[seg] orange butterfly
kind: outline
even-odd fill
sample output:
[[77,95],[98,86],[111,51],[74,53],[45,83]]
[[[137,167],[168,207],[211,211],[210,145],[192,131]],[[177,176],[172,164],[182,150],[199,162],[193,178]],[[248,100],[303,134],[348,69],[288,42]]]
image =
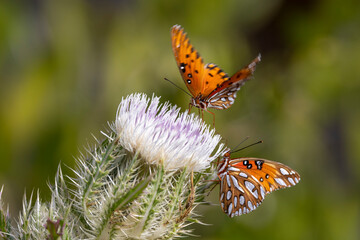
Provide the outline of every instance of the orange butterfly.
[[223,161],[218,164],[218,176],[221,181],[220,186],[220,201],[222,210],[230,217],[237,216],[248,213],[256,209],[262,202],[266,194],[268,194],[275,190],[296,185],[300,180],[300,175],[289,167],[281,163],[257,158],[242,158],[230,159],[230,150],[223,156]]
[[176,61],[183,79],[192,96],[192,97],[189,107],[194,106],[206,111],[207,111],[207,108],[224,109],[229,108],[234,102],[237,92],[240,88],[251,76],[255,70],[256,64],[262,59],[260,54],[246,67],[242,69],[230,77],[215,64],[211,63],[205,65],[198,52],[194,49],[182,27],[179,25],[174,25],[171,30],[172,46]]

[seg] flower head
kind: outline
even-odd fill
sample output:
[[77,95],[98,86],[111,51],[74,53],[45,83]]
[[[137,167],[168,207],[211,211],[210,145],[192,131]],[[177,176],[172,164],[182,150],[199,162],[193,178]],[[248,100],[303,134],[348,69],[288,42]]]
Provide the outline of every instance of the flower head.
[[201,171],[209,167],[210,163],[215,159],[224,153],[223,144],[219,144],[221,137],[215,133],[215,130],[210,130],[208,126],[200,119],[192,114],[186,112],[180,113],[180,108],[171,105],[167,102],[163,104],[159,103],[159,97],[154,96],[150,99],[144,94],[135,93],[128,96],[122,100],[118,108],[115,124],[115,129],[119,137],[119,142],[125,149],[131,152],[136,152],[150,164],[163,164],[166,170],[175,170],[185,168],[189,170]]

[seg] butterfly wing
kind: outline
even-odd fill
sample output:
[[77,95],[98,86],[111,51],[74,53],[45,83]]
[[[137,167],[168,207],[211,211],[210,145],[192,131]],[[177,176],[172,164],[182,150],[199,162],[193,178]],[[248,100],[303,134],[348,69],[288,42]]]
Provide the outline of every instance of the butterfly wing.
[[210,94],[216,90],[214,89],[220,88],[222,84],[230,79],[228,75],[219,67],[215,64],[213,63],[209,63],[204,66],[204,86],[202,92],[203,97],[204,95],[204,99],[208,99]]
[[300,179],[300,175],[289,167],[283,164],[263,159],[253,158],[239,158],[230,160],[228,170],[221,180],[220,201],[222,210],[231,217],[251,212],[259,206],[265,197],[265,195],[270,193],[275,190],[296,185]]
[[193,96],[194,97],[201,95],[202,99],[207,98],[210,93],[224,82],[230,79],[226,73],[222,71],[219,67],[212,63],[204,65],[203,59],[200,55],[194,48],[190,42],[188,37],[183,28],[179,25],[174,25],[171,30],[172,42],[172,46],[176,61],[183,79],[187,87]]
[[256,65],[261,59],[260,55],[256,58],[246,67],[234,74],[231,78],[221,69],[217,65],[210,63],[205,65],[200,55],[194,48],[190,42],[183,28],[179,25],[174,25],[171,29],[172,47],[179,70],[183,79],[193,98],[200,96],[200,100],[209,103],[207,107],[219,109],[225,109],[229,107],[233,104],[236,97],[236,93],[244,83],[248,80],[255,70]]
[[230,107],[234,103],[236,96],[237,90],[238,92],[243,84],[248,80],[249,80],[255,70],[257,63],[261,61],[261,55],[259,54],[248,66],[240,70],[236,73],[230,78],[225,79],[220,85],[216,86],[213,90],[209,95],[206,100],[209,104],[208,107],[219,109],[225,109]]
[[188,37],[183,28],[179,25],[174,25],[171,29],[172,47],[179,70],[184,81],[191,94],[195,97],[202,93],[203,85],[204,63],[198,52],[194,49],[190,42]]

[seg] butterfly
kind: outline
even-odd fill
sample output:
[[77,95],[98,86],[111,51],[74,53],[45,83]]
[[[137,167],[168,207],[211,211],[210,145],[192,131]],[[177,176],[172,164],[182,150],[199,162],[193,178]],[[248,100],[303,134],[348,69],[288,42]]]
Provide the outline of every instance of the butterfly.
[[237,216],[248,213],[256,209],[261,204],[265,197],[265,195],[279,189],[294,186],[300,181],[300,175],[295,171],[289,167],[281,163],[259,158],[240,158],[230,159],[230,150],[225,153],[222,161],[218,165],[218,176],[220,180],[220,193],[219,195],[221,207],[224,213],[231,217]]
[[234,102],[237,92],[244,83],[249,80],[255,70],[256,64],[262,59],[260,54],[246,67],[240,70],[230,77],[221,69],[216,65],[212,63],[204,64],[203,60],[191,44],[183,28],[179,25],[174,25],[171,29],[172,48],[174,53],[178,68],[185,83],[192,96],[189,106],[189,112],[192,106],[194,106],[209,112],[206,108],[225,109],[230,107]]

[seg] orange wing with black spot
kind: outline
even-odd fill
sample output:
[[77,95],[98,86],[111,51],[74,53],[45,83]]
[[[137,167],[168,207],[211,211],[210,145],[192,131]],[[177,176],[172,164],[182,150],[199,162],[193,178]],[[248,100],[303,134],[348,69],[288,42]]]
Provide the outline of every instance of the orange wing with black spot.
[[257,208],[265,198],[265,195],[271,193],[272,191],[296,185],[300,180],[300,175],[295,171],[289,167],[283,164],[263,159],[253,158],[240,158],[236,159],[230,159],[227,170],[221,179],[220,200],[222,210],[231,217],[251,212]]
[[244,85],[246,81],[250,79],[255,70],[257,63],[261,61],[261,55],[259,54],[248,66],[240,70],[236,73],[229,79],[225,81],[214,89],[205,100],[209,103],[209,107],[220,109],[225,109],[231,106],[234,102],[236,98],[237,91]]
[[260,55],[247,67],[239,71],[230,78],[226,73],[215,64],[211,63],[205,65],[199,53],[193,47],[183,28],[179,25],[174,25],[171,30],[172,47],[179,70],[183,79],[193,98],[199,97],[201,101],[208,103],[207,107],[222,109],[230,107],[233,103],[236,97],[236,93],[244,83],[251,76],[255,69],[256,64],[260,61]]
[[193,47],[190,42],[189,39],[183,29],[180,25],[174,25],[171,30],[172,47],[179,70],[184,81],[186,85],[193,97],[195,97],[202,93],[203,87],[204,64],[202,59],[197,51]]
[[228,75],[224,72],[217,66],[211,63],[205,65],[201,56],[194,48],[190,42],[188,37],[183,28],[179,25],[174,25],[171,30],[172,46],[175,57],[179,70],[186,85],[189,90],[194,97],[196,97],[200,94],[205,98],[218,86],[222,84],[224,81],[229,80]]

